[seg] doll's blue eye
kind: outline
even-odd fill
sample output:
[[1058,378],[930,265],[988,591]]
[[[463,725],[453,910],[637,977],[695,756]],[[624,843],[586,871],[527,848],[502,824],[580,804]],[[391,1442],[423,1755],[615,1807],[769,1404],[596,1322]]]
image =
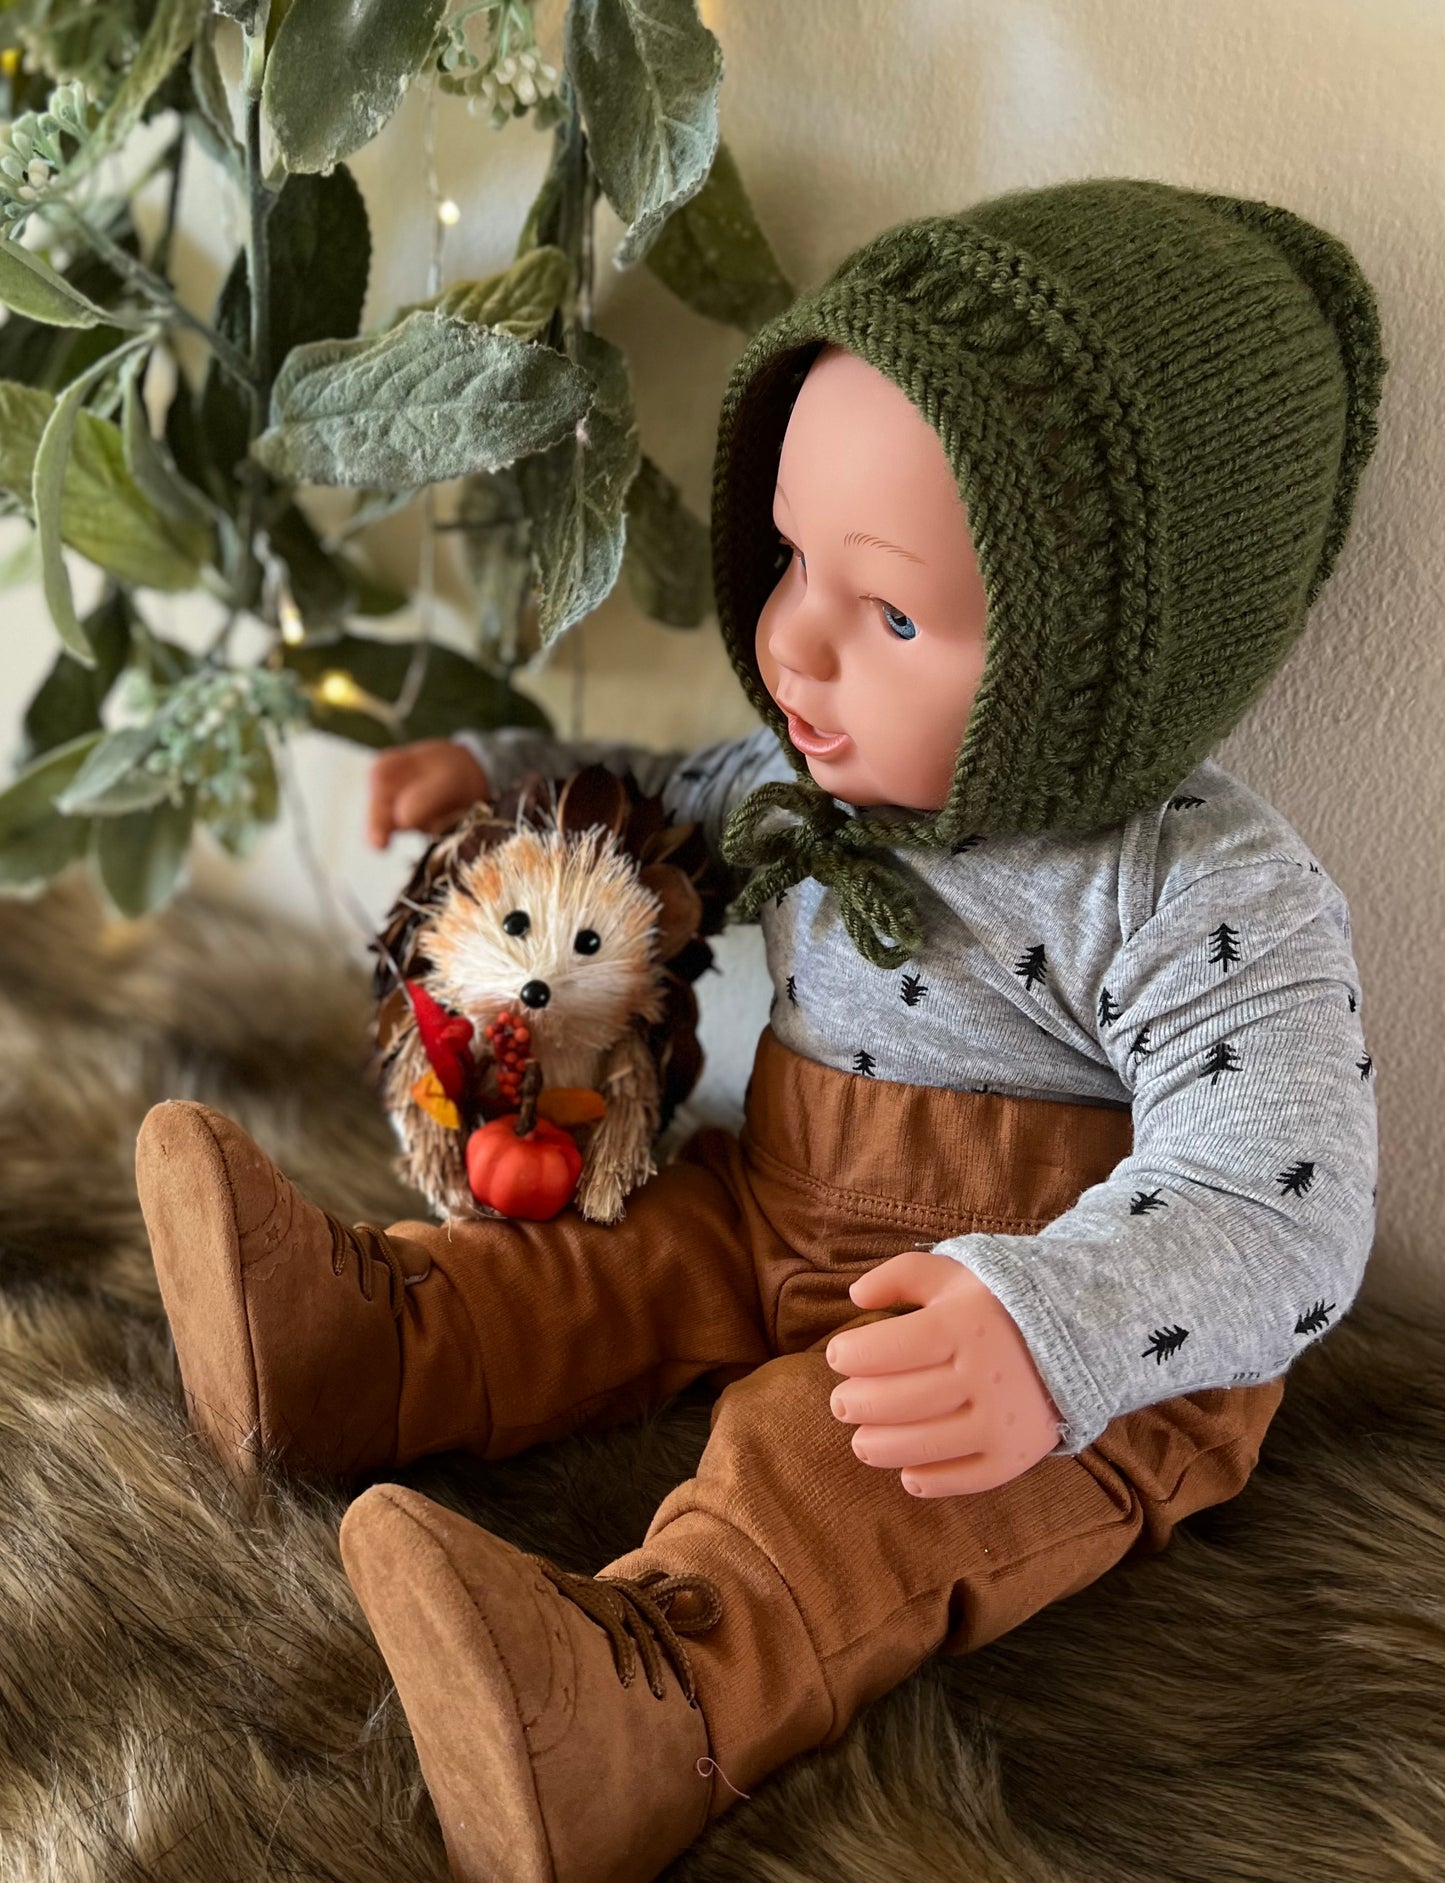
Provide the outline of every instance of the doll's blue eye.
[[914,638],[918,632],[917,626],[910,617],[883,601],[882,606],[886,624],[898,638],[905,640]]

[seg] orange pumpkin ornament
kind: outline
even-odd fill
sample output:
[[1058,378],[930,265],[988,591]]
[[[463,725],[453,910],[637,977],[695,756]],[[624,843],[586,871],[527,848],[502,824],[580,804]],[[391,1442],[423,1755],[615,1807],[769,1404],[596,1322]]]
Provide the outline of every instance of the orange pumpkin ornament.
[[583,1166],[583,1157],[570,1133],[537,1114],[540,1070],[533,1061],[524,1077],[520,1112],[495,1119],[474,1131],[466,1144],[466,1164],[469,1185],[475,1198],[507,1217],[536,1221],[551,1220],[572,1200]]

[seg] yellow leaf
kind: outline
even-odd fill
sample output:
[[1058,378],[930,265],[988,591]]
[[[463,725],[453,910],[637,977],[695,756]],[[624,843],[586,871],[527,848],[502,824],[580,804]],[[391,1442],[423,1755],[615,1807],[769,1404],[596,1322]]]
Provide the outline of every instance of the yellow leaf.
[[537,1099],[537,1112],[552,1123],[564,1128],[596,1121],[604,1116],[606,1108],[605,1101],[600,1093],[588,1088],[551,1088],[542,1090]]
[[413,1102],[446,1128],[460,1130],[462,1121],[457,1106],[445,1093],[434,1070],[429,1070],[413,1084],[410,1093]]

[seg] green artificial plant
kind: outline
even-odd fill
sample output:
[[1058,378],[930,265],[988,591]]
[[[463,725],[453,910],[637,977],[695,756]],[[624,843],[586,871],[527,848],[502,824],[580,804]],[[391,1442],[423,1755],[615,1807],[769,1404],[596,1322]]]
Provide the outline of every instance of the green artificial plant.
[[[615,264],[644,263],[693,310],[752,332],[792,298],[717,129],[722,53],[691,0],[570,0],[560,72],[541,57],[527,0],[0,0],[0,373],[0,513],[25,518],[61,651],[26,711],[17,777],[0,795],[0,893],[35,894],[66,865],[90,858],[115,909],[138,916],[174,894],[197,822],[240,857],[277,813],[284,740],[307,725],[373,746],[505,723],[547,723],[514,675],[599,605],[624,572],[639,604],[661,622],[694,626],[711,608],[706,529],[640,445],[625,354],[592,329],[594,209],[604,195],[624,225]],[[360,330],[371,262],[368,208],[344,161],[378,134],[416,81],[498,128],[523,115],[552,134],[551,161],[507,267],[486,279],[450,281]],[[367,634],[356,625],[409,599],[372,578],[351,549],[375,520],[416,502],[425,528],[462,531],[475,597],[476,633],[470,650]],[[196,147],[225,171],[246,234],[211,309],[184,306],[171,271],[182,173]],[[202,654],[168,641],[146,624],[145,591],[202,591],[221,603],[221,627]],[[326,533],[306,506],[308,486],[353,490],[350,520]],[[67,549],[105,571],[101,601],[82,617],[73,598]],[[160,176],[167,208],[158,234],[143,242],[133,203]],[[264,651],[248,665],[233,656],[235,624],[249,618],[264,628]],[[204,351],[195,381],[176,352],[180,335]]]

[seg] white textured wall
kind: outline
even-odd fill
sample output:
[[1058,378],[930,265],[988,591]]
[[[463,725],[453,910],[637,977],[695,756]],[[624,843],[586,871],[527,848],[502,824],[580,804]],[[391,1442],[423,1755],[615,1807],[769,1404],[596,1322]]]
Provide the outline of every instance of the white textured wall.
[[[1344,236],[1379,289],[1390,364],[1378,454],[1367,474],[1349,548],[1305,635],[1267,697],[1216,755],[1284,810],[1343,885],[1351,901],[1381,1118],[1380,1240],[1370,1285],[1445,1296],[1439,1229],[1445,1214],[1445,1027],[1437,1015],[1445,956],[1445,529],[1445,4],[1440,0],[869,0],[702,0],[726,58],[721,122],[784,264],[799,287],[812,286],[851,248],[898,219],[949,210],[1007,188],[1089,175],[1139,175],[1278,200]],[[571,725],[575,653],[584,666],[584,731],[683,743],[745,730],[750,718],[710,627],[690,636],[652,627],[615,597],[537,685],[564,725]],[[705,510],[717,401],[741,336],[687,314],[642,268],[624,275],[601,268],[596,318],[633,360],[645,446]],[[438,142],[441,184],[465,212],[447,244],[447,275],[484,272],[507,261],[548,142],[525,125],[498,136],[447,106]],[[416,297],[425,279],[430,225],[422,173],[422,115],[416,98],[356,167],[374,211],[378,251],[372,310]],[[318,845],[333,872],[377,912],[399,881],[404,856],[373,859],[359,844],[364,757],[317,737],[301,760]],[[35,598],[5,596],[0,739],[9,731],[54,645]],[[199,175],[185,205],[190,287],[202,299],[213,288],[225,227],[211,183]],[[276,836],[241,885],[307,915],[316,908],[289,837]],[[764,1017],[767,991],[742,972],[713,991],[712,1037],[734,1048]],[[558,61],[562,0],[546,0],[541,13],[543,47]],[[388,528],[382,553],[400,571],[415,553],[409,530]],[[195,616],[163,608],[175,632],[200,632]],[[607,255],[617,228],[604,206],[600,234]]]

